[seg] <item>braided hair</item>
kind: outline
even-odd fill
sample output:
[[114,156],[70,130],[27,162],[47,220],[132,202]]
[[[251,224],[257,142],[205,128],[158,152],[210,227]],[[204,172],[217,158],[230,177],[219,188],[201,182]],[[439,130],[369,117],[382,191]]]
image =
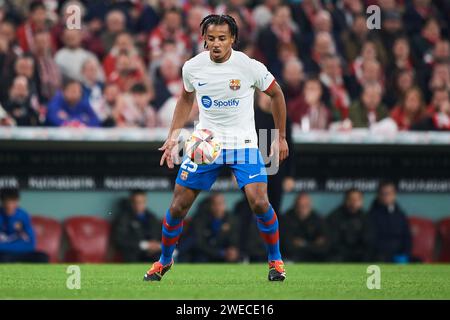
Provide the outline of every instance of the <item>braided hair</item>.
[[[234,18],[229,15],[224,14],[220,15],[214,14],[212,14],[205,17],[200,24],[202,37],[203,36],[205,36],[207,30],[210,25],[217,25],[228,24],[231,35],[235,39],[234,43],[237,43],[238,39],[238,27],[236,22]],[[204,44],[204,48],[208,48],[205,40]]]

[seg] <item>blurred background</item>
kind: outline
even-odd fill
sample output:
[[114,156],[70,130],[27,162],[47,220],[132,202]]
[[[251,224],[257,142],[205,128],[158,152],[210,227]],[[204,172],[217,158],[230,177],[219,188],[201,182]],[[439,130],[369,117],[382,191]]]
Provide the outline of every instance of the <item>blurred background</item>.
[[[239,41],[234,48],[264,63],[280,83],[286,98],[288,118],[288,140],[292,154],[281,166],[278,174],[269,178],[269,198],[280,219],[282,252],[287,261],[314,262],[346,262],[379,261],[402,263],[450,261],[450,1],[446,0],[290,0],[240,0],[58,1],[0,0],[0,184],[2,205],[0,211],[0,261],[150,262],[159,256],[161,219],[170,202],[176,172],[159,166],[160,153],[157,149],[165,139],[182,86],[181,67],[186,60],[204,50],[198,23],[209,13],[227,13],[235,18],[239,26]],[[202,194],[191,209],[175,260],[186,262],[265,262],[265,253],[252,213],[229,171],[224,170],[210,193]],[[269,99],[258,92],[255,96],[256,129],[273,129]],[[70,5],[80,7],[81,29],[68,30],[66,22],[75,17]],[[195,104],[186,127],[191,128],[199,114]],[[365,12],[370,5],[377,5],[378,11]]]

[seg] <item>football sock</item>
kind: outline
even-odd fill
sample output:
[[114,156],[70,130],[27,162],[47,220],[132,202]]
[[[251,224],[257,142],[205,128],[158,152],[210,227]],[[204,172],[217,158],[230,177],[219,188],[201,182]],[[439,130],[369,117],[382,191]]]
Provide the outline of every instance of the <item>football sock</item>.
[[263,214],[256,214],[257,221],[257,225],[261,236],[265,244],[268,254],[268,261],[277,260],[282,260],[282,259],[279,247],[279,237],[278,222],[277,215],[270,204],[268,211]]
[[171,217],[170,211],[168,209],[163,220],[162,230],[161,253],[160,260],[159,260],[161,264],[166,265],[172,262],[172,256],[179,238],[181,234],[183,227],[183,219],[179,218],[175,218]]

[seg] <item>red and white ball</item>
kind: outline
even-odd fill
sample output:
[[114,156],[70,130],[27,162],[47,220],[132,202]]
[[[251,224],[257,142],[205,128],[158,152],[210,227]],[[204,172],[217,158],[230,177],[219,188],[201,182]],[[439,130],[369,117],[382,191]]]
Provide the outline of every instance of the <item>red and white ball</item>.
[[220,154],[221,150],[221,144],[215,136],[211,130],[205,129],[198,129],[193,132],[185,144],[185,151],[187,155],[194,163],[199,164],[210,164],[214,162]]

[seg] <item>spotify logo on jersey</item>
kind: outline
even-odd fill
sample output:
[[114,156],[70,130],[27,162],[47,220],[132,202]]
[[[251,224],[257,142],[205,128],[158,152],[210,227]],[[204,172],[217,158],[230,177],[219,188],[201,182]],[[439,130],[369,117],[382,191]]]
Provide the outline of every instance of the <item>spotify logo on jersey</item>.
[[214,101],[208,96],[202,96],[201,98],[201,102],[204,107],[208,109],[208,108],[212,107],[212,106],[217,108],[228,107],[238,107],[240,102],[239,99],[235,99],[223,100],[214,100]]
[[208,96],[202,96],[201,98],[201,102],[205,108],[210,108],[212,104],[212,99]]

